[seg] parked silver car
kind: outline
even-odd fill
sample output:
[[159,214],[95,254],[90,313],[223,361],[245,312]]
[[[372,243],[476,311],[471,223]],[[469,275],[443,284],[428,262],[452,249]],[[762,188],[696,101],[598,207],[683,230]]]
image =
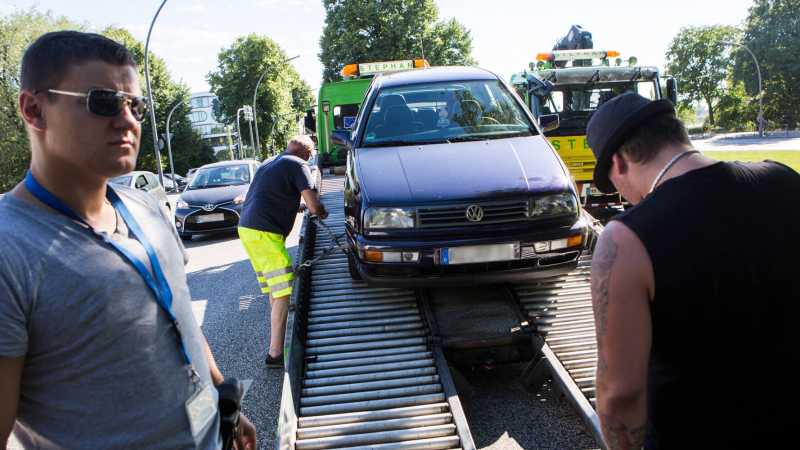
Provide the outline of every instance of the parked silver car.
[[170,218],[174,212],[163,187],[159,184],[158,179],[154,173],[147,171],[134,171],[111,179],[110,181],[115,184],[126,186],[146,192],[153,196],[161,207],[166,209],[165,210]]

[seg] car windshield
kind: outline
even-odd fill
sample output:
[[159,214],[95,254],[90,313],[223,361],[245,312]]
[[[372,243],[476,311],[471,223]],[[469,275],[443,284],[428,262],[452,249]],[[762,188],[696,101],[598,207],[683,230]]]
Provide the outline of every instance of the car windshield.
[[240,165],[235,165],[201,168],[194,175],[188,189],[200,189],[224,186],[250,184],[250,175],[248,167],[245,163]]
[[627,81],[625,82],[599,83],[591,85],[567,86],[560,86],[554,89],[550,96],[544,99],[540,99],[541,114],[559,114],[560,122],[559,128],[556,134],[563,134],[570,135],[574,134],[574,130],[584,130],[591,116],[602,104],[623,93],[634,92],[651,100],[657,100],[655,81],[647,81],[633,82]]
[[530,122],[523,109],[498,80],[477,80],[472,81],[447,82],[402,86],[383,89],[379,94],[369,115],[363,142],[363,147],[371,147],[451,142],[473,140],[493,139],[537,134],[537,130]]
[[129,186],[132,178],[132,176],[128,175],[126,176],[122,176],[116,177],[111,179],[110,182],[118,185]]

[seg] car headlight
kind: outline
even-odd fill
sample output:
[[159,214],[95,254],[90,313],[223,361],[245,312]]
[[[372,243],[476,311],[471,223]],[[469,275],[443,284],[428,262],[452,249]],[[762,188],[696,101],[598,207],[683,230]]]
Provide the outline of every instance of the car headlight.
[[244,203],[244,202],[246,198],[246,194],[241,194],[237,196],[233,201],[234,204],[237,205]]
[[368,208],[364,215],[364,224],[366,229],[391,229],[414,228],[415,222],[416,210],[404,208]]
[[530,216],[534,218],[554,216],[575,215],[579,212],[576,198],[570,193],[561,193],[563,194],[546,195],[532,200],[531,205]]
[[187,202],[179,199],[176,204],[176,207],[179,209],[184,209],[189,208],[189,206]]

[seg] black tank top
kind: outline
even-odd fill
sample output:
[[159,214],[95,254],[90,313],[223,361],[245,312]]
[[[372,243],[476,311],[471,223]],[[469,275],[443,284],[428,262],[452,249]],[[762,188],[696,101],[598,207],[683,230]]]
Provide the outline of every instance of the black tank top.
[[655,294],[651,304],[652,345],[648,379],[648,449],[733,448],[763,449],[792,446],[800,429],[800,336],[800,174],[776,162],[758,163],[717,163],[666,181],[641,203],[617,217],[640,238],[652,261],[655,280]]

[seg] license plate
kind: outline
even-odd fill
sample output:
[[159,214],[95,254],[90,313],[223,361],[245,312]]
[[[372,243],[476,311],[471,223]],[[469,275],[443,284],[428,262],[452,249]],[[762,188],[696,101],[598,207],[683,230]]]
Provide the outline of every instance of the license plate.
[[510,243],[508,244],[482,245],[445,248],[441,250],[440,257],[440,261],[442,265],[451,265],[492,262],[505,261],[513,260],[517,259],[517,243]]
[[199,216],[197,217],[196,222],[198,223],[202,223],[215,222],[224,221],[224,214],[222,213],[218,213],[216,214],[210,214]]

